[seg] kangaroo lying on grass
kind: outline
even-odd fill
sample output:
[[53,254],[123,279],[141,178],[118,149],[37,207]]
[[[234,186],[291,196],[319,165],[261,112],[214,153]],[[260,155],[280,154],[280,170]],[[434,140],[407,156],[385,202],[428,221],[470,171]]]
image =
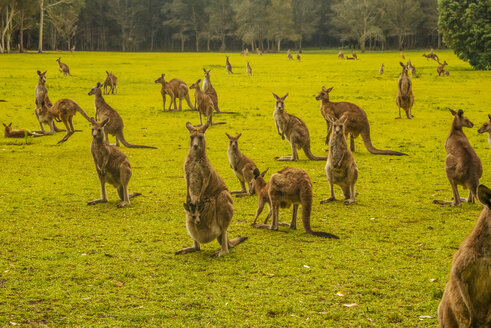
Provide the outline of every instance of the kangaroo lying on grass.
[[478,189],[478,197],[484,208],[473,230],[460,246],[453,258],[450,275],[441,301],[438,308],[438,318],[440,326],[445,328],[458,327],[491,327],[491,212],[491,190],[481,184]]
[[478,133],[483,133],[488,132],[488,143],[491,148],[491,114],[488,114],[488,116],[489,120],[487,122],[483,123],[483,125],[479,128]]
[[288,94],[288,93],[281,98],[273,93],[273,95],[276,100],[274,115],[273,115],[278,133],[284,141],[285,137],[290,143],[292,150],[292,156],[275,157],[276,160],[281,161],[298,161],[298,155],[297,148],[303,149],[306,156],[311,160],[326,160],[328,157],[318,157],[313,155],[310,148],[310,137],[308,128],[302,120],[295,116],[288,114],[284,109],[284,101]]
[[348,146],[346,138],[346,126],[347,116],[344,116],[336,121],[330,118],[333,132],[330,138],[328,159],[325,167],[326,175],[330,185],[331,197],[321,201],[321,204],[336,200],[335,199],[334,184],[339,185],[342,189],[345,200],[344,204],[348,205],[349,204],[355,202],[355,186],[358,176],[358,168],[354,158]]
[[366,148],[371,154],[388,155],[408,155],[400,152],[389,150],[381,150],[377,149],[372,145],[370,133],[370,126],[365,111],[355,104],[347,102],[330,102],[329,97],[329,93],[332,91],[333,87],[326,89],[323,85],[322,89],[316,97],[317,100],[321,100],[320,112],[326,121],[327,129],[326,144],[329,143],[332,127],[329,118],[330,117],[337,120],[344,116],[347,116],[346,129],[346,133],[350,133],[350,147],[351,151],[355,151],[354,139],[360,135],[361,135]]
[[[305,231],[308,234],[321,237],[338,239],[339,237],[329,233],[324,232],[312,231],[310,224],[310,220],[312,204],[312,183],[306,171],[301,169],[293,168],[285,168],[280,171],[272,175],[268,184],[264,180],[264,171],[261,175],[257,169],[254,172],[255,176],[254,180],[251,184],[258,194],[258,207],[253,225],[259,228],[265,228],[277,231],[279,224],[279,208],[288,208],[293,204],[292,219],[290,224],[284,223],[280,224],[288,226],[292,229],[296,229],[296,223],[298,208],[300,204],[302,207],[302,219]],[[270,206],[270,212],[264,224],[257,224],[255,223],[264,206],[265,202],[268,202]],[[265,224],[272,211],[272,225]],[[267,200],[265,197],[266,193],[268,196]]]
[[97,118],[101,121],[108,119],[110,120],[104,125],[105,140],[109,143],[108,136],[110,134],[116,137],[116,146],[119,147],[119,140],[124,145],[129,148],[149,148],[156,149],[156,147],[147,146],[130,144],[126,140],[124,136],[123,131],[124,126],[123,121],[120,115],[110,106],[106,103],[102,95],[101,87],[102,85],[98,82],[96,86],[92,88],[88,95],[93,95],[95,96],[94,100],[96,112],[96,120]]
[[464,127],[472,128],[473,124],[468,118],[464,116],[462,110],[456,111],[449,109],[454,118],[449,135],[446,140],[445,145],[445,149],[447,154],[446,159],[445,168],[447,176],[452,188],[453,194],[453,202],[436,200],[432,203],[443,205],[461,206],[461,200],[457,186],[462,185],[465,189],[469,189],[469,194],[467,202],[474,203],[474,199],[476,195],[479,184],[479,180],[482,175],[482,165],[480,160],[468,140],[462,129]]
[[[113,95],[116,94],[117,94],[117,77],[111,72],[106,71],[107,76],[106,77],[103,83],[104,94],[112,93]],[[109,88],[109,92],[107,90],[108,86]]]
[[66,64],[61,62],[61,58],[59,58],[56,60],[58,63],[60,72],[62,72],[64,76],[68,75],[71,76],[69,68]]
[[184,166],[185,177],[187,188],[186,203],[183,204],[186,211],[186,225],[188,232],[193,240],[193,246],[179,250],[176,255],[199,251],[201,243],[207,243],[217,239],[221,246],[221,250],[212,255],[216,257],[227,254],[231,248],[245,241],[248,237],[238,237],[231,240],[228,239],[227,231],[232,219],[234,210],[233,201],[230,192],[221,178],[216,172],[209,160],[206,153],[205,133],[211,122],[207,122],[198,131],[188,122],[186,127],[190,133],[190,144],[189,151]]
[[229,61],[229,57],[227,55],[226,58],[226,64],[227,74],[235,74],[232,71],[232,67]]
[[107,139],[107,133],[103,132],[110,119],[108,118],[104,119],[101,123],[97,123],[92,117],[91,121],[92,125],[92,136],[91,151],[99,178],[101,187],[101,199],[92,200],[88,205],[94,205],[98,203],[103,203],[107,202],[107,196],[105,186],[106,182],[113,185],[116,188],[121,201],[116,207],[120,208],[130,204],[130,199],[137,196],[141,195],[141,193],[128,193],[128,184],[132,174],[131,166],[127,157],[122,151],[115,147],[108,144]]
[[27,136],[31,136],[38,137],[43,136],[43,134],[39,134],[35,132],[31,132],[24,129],[17,130],[13,130],[12,128],[12,124],[11,122],[8,126],[4,123],[1,123],[5,126],[4,133],[4,137],[7,138],[24,138],[27,134]]
[[[238,134],[236,137],[232,137],[227,132],[226,134],[229,139],[229,144],[227,153],[230,165],[239,181],[241,186],[241,191],[232,191],[231,194],[248,194],[245,186],[246,182],[249,186],[250,181],[254,178],[254,171],[256,167],[255,163],[241,152],[238,145],[238,140],[242,134]],[[249,188],[249,194],[251,195],[255,192]]]
[[[39,78],[38,83],[35,90],[35,113],[41,128],[41,130],[35,132],[45,134],[54,134],[54,132],[62,132],[66,130],[57,128],[54,122],[55,118],[55,114],[50,111],[53,105],[48,96],[48,91],[45,84],[46,82],[46,71],[42,74],[38,69],[37,73]],[[47,124],[50,128],[50,132],[45,132],[43,124]]]
[[402,67],[402,72],[398,80],[398,92],[396,98],[396,103],[399,109],[399,117],[396,117],[396,119],[401,119],[401,106],[406,113],[407,118],[410,119],[414,117],[411,113],[412,107],[414,103],[414,97],[412,91],[412,82],[408,74],[408,67],[401,62],[399,63]]
[[177,110],[176,98],[179,98],[179,111],[182,111],[182,100],[185,99],[189,107],[193,110],[195,109],[190,100],[188,88],[187,84],[183,81],[179,79],[173,79],[169,81],[170,82],[165,81],[165,74],[162,74],[159,78],[155,80],[155,83],[160,83],[162,86],[161,91],[163,102],[163,109],[165,112],[165,105],[166,99],[165,95],[168,94],[171,99],[169,107],[169,112],[173,103],[174,105],[174,110]]
[[225,124],[225,122],[212,123],[212,119],[214,107],[214,104],[211,98],[207,94],[200,90],[200,85],[201,79],[199,79],[188,88],[190,89],[195,89],[194,95],[195,99],[195,108],[198,110],[200,119],[200,124],[196,126],[203,126],[202,120],[202,116],[205,116],[210,123],[212,125]]

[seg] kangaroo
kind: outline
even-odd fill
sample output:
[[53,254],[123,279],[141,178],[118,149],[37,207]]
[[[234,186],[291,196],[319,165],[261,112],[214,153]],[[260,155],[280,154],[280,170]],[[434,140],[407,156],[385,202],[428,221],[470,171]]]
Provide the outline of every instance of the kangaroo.
[[257,55],[262,56],[263,52],[258,48],[256,48]]
[[96,119],[98,118],[101,122],[108,118],[109,120],[104,126],[105,139],[107,143],[109,143],[108,136],[110,134],[116,137],[116,146],[119,147],[119,140],[124,145],[129,148],[146,148],[157,149],[156,147],[131,144],[127,142],[124,136],[123,131],[124,126],[123,121],[121,117],[117,111],[107,104],[102,95],[101,85],[102,84],[98,82],[96,86],[91,89],[88,95],[95,95],[94,100],[96,112]]
[[218,99],[217,94],[211,83],[210,76],[211,69],[209,70],[205,70],[207,69],[203,68],[204,74],[204,78],[202,86],[203,92],[209,96],[213,102],[214,108],[217,113],[221,113],[221,112],[218,106]]
[[478,200],[485,206],[473,230],[459,247],[453,258],[449,279],[438,308],[438,318],[440,327],[491,327],[491,321],[491,242],[491,190],[481,184],[478,189]]
[[212,100],[207,94],[200,90],[199,84],[202,80],[200,79],[188,88],[190,89],[195,89],[194,95],[195,99],[195,106],[199,112],[200,120],[200,124],[196,126],[203,126],[202,120],[202,116],[205,116],[207,118],[207,122],[209,121],[211,125],[226,124],[223,122],[213,123],[212,120],[214,105]]
[[481,161],[472,147],[462,129],[464,127],[472,128],[473,124],[468,118],[464,116],[462,109],[457,112],[451,109],[449,110],[454,117],[449,135],[446,140],[445,144],[446,156],[445,170],[453,192],[453,202],[436,200],[432,203],[443,205],[461,206],[461,200],[457,186],[462,185],[465,189],[469,189],[469,194],[467,202],[474,203],[474,199],[476,195],[479,184],[479,180],[483,174]]
[[443,73],[444,76],[449,76],[450,74],[448,70],[444,70]]
[[333,132],[330,138],[329,145],[329,153],[325,168],[326,175],[330,185],[331,197],[321,201],[321,204],[336,200],[335,199],[334,188],[334,184],[340,185],[345,199],[345,205],[355,202],[355,186],[358,176],[358,168],[354,158],[348,146],[346,138],[346,127],[347,115],[346,115],[336,121],[330,118]]
[[358,60],[357,54],[353,51],[352,50],[352,55],[353,59]]
[[384,74],[384,65],[383,63],[379,70],[379,74],[382,74],[380,75]]
[[320,112],[326,121],[327,129],[326,144],[329,143],[332,127],[329,118],[339,119],[343,116],[347,115],[346,132],[350,134],[350,150],[355,151],[354,138],[361,136],[367,150],[372,154],[385,155],[395,155],[399,156],[408,154],[390,150],[380,150],[375,148],[372,144],[370,133],[370,126],[365,111],[355,104],[347,102],[330,102],[329,95],[333,88],[333,87],[327,89],[323,86],[316,99],[321,101]]
[[[111,93],[114,94],[112,95],[117,94],[117,77],[111,72],[106,71],[107,76],[106,77],[103,83],[104,95]],[[108,86],[109,88],[109,92],[107,90]]]
[[[54,132],[62,132],[66,130],[57,128],[54,122],[56,118],[56,114],[50,111],[53,105],[48,96],[48,91],[45,84],[46,82],[46,76],[47,70],[43,74],[38,69],[37,73],[39,78],[38,83],[35,90],[35,113],[41,128],[37,133],[48,134],[54,134]],[[50,132],[45,132],[43,124],[47,124],[50,128]]]
[[444,67],[449,64],[445,61],[442,63],[441,64],[438,60],[438,64],[439,64],[437,68],[437,72],[440,77],[442,74],[445,75],[444,73],[445,71]]
[[248,48],[245,48],[240,54],[244,56],[248,56],[249,53]]
[[89,202],[88,205],[94,205],[98,203],[107,203],[107,196],[105,186],[106,182],[113,185],[116,188],[121,201],[116,207],[121,208],[130,204],[130,199],[137,196],[141,195],[141,193],[128,193],[128,184],[132,174],[131,167],[127,156],[122,151],[115,147],[108,144],[107,139],[107,132],[105,132],[105,127],[111,119],[105,118],[101,123],[97,123],[95,119],[91,118],[92,128],[92,135],[91,152],[93,157],[101,187],[101,198]]
[[227,234],[227,230],[232,220],[234,209],[232,197],[222,178],[218,175],[208,159],[206,152],[205,132],[211,124],[209,121],[197,131],[190,122],[186,123],[186,127],[190,134],[190,138],[189,151],[184,164],[185,179],[187,188],[185,208],[187,216],[186,221],[186,225],[188,232],[193,240],[193,246],[179,250],[175,253],[176,255],[189,253],[199,251],[201,243],[207,243],[217,239],[221,246],[221,250],[212,255],[218,257],[227,254],[231,248],[245,241],[248,237],[239,237],[229,240]]
[[410,119],[414,117],[411,113],[412,108],[414,101],[414,97],[412,91],[412,82],[408,74],[408,67],[401,62],[399,63],[402,67],[402,72],[398,80],[398,92],[396,98],[396,103],[399,109],[399,116],[395,118],[400,120],[401,116],[401,106],[406,113],[407,118]]
[[432,59],[438,62],[439,62],[439,57],[434,53],[433,49],[430,49],[430,53],[428,55],[424,54],[423,53],[423,57],[425,57],[428,61],[428,59]]
[[287,54],[289,60],[293,60],[293,57],[291,53],[290,49],[288,49]]
[[70,99],[60,99],[53,105],[50,111],[54,114],[56,118],[61,120],[64,124],[67,132],[63,138],[57,142],[58,144],[62,143],[68,140],[77,130],[74,129],[73,122],[73,116],[78,112],[88,121],[90,122],[90,119],[83,109],[74,101]]
[[409,61],[408,59],[407,66],[410,71],[412,75],[412,76],[416,77],[417,76],[416,69],[412,64],[410,59]]
[[229,61],[229,57],[227,55],[226,58],[226,64],[227,74],[235,74],[232,71],[232,67]]
[[288,95],[288,93],[281,98],[273,93],[273,95],[276,100],[274,115],[273,115],[278,133],[284,141],[285,137],[290,143],[292,151],[292,156],[275,157],[276,160],[281,161],[298,161],[298,155],[297,148],[303,149],[306,156],[311,160],[326,160],[328,157],[318,157],[313,155],[311,151],[309,130],[303,121],[297,117],[289,114],[284,109],[284,101]]
[[355,58],[353,57],[349,57],[349,55],[347,55],[346,58],[348,60],[355,60]]
[[301,62],[299,61],[301,61],[301,57],[300,54],[297,54],[297,61]]
[[61,58],[59,58],[55,61],[57,61],[59,66],[59,71],[63,73],[63,76],[70,75],[68,76],[73,76],[70,73],[69,66],[64,63],[61,62]]
[[189,107],[193,110],[195,109],[191,102],[189,95],[188,87],[186,83],[179,79],[173,79],[169,81],[170,82],[165,81],[165,74],[162,74],[159,78],[155,80],[155,83],[160,83],[162,86],[161,91],[163,102],[163,110],[165,111],[166,94],[170,95],[171,101],[168,109],[170,112],[172,104],[174,104],[174,110],[177,110],[176,98],[179,98],[179,111],[182,111],[182,100],[185,99]]
[[[250,194],[256,193],[258,196],[258,205],[255,217],[252,226],[256,226],[257,219],[262,212],[266,203],[269,207],[269,211],[263,225],[266,225],[268,221],[272,214],[272,207],[268,191],[269,193],[268,183],[263,179],[268,169],[261,173],[259,171],[256,167],[253,172],[253,179],[250,180],[249,185],[249,190]],[[281,225],[283,223],[278,223]]]
[[344,61],[345,57],[344,59],[344,54],[342,50],[341,49],[338,53],[338,59],[343,59]]
[[[296,223],[298,206],[302,204],[302,219],[305,231],[308,234],[321,237],[338,239],[340,238],[330,233],[313,231],[310,225],[310,220],[312,204],[312,184],[309,176],[305,170],[296,168],[284,168],[277,173],[273,174],[267,184],[256,181],[264,178],[264,175],[259,174],[259,170],[255,170],[255,188],[260,198],[264,193],[266,188],[269,199],[272,215],[272,225],[262,224],[254,225],[259,228],[265,228],[277,231],[279,224],[279,208],[288,208],[293,204],[292,219],[290,224],[283,223],[282,225],[287,225],[292,229],[296,229]],[[256,215],[256,219],[260,213],[259,206]]]
[[[227,133],[225,133],[229,139],[229,144],[227,152],[228,157],[230,165],[239,181],[241,186],[241,191],[232,191],[231,194],[246,194],[247,192],[245,184],[247,183],[249,185],[250,181],[254,178],[254,171],[256,167],[255,163],[241,152],[238,145],[238,140],[242,134],[239,134],[234,137],[231,136]],[[251,195],[255,192],[249,188],[249,195]]]
[[248,76],[252,76],[252,69],[250,65],[249,61],[247,61],[246,68],[247,74]]
[[17,130],[13,130],[12,128],[12,124],[11,122],[8,126],[4,123],[1,123],[5,126],[4,133],[4,137],[7,138],[25,138],[26,135],[29,136],[39,137],[44,135],[35,132],[31,132],[24,129]]
[[489,120],[487,122],[483,123],[483,125],[479,128],[478,133],[483,133],[488,132],[488,143],[491,148],[491,114],[488,114],[488,116]]

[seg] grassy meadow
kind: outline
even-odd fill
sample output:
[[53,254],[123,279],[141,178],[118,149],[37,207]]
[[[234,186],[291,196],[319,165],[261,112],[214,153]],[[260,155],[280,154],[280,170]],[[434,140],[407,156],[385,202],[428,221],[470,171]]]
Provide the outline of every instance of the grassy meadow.
[[[128,190],[143,193],[126,208],[117,209],[118,197],[114,187],[107,185],[109,203],[87,207],[86,203],[100,196],[99,183],[90,151],[90,124],[77,113],[73,123],[78,131],[65,144],[55,145],[64,133],[29,140],[0,138],[0,326],[95,327],[201,327],[205,326],[238,327],[318,326],[323,327],[436,327],[437,308],[447,279],[453,254],[472,229],[483,206],[465,203],[458,208],[433,205],[432,199],[451,199],[452,193],[444,171],[444,144],[453,119],[447,108],[462,109],[475,126],[465,132],[484,165],[483,183],[491,186],[490,153],[486,135],[476,133],[491,111],[491,72],[474,71],[450,51],[436,52],[449,63],[450,77],[437,77],[435,61],[422,58],[423,50],[405,52],[420,75],[413,79],[414,119],[393,119],[399,114],[395,101],[401,58],[398,52],[372,52],[359,55],[360,61],[338,61],[336,51],[304,51],[301,62],[288,61],[286,54],[249,55],[229,54],[235,75],[226,75],[224,53],[76,53],[16,54],[0,56],[0,100],[0,122],[13,124],[14,128],[40,129],[34,113],[34,93],[37,82],[36,70],[47,70],[47,86],[52,103],[61,98],[74,99],[90,116],[94,116],[94,98],[86,95],[97,82],[103,82],[106,69],[118,76],[119,94],[105,96],[106,101],[121,114],[125,124],[125,137],[130,143],[157,146],[158,150],[121,148],[129,158],[134,172]],[[153,81],[164,72],[167,80],[178,77],[190,85],[203,77],[203,67],[211,68],[211,81],[218,94],[220,110],[237,113],[214,115],[213,119],[227,124],[210,127],[206,133],[207,153],[214,167],[231,191],[241,187],[228,163],[226,134],[242,134],[238,147],[263,170],[269,168],[266,179],[286,165],[305,169],[313,181],[314,201],[311,223],[313,229],[339,235],[339,241],[306,235],[300,222],[296,232],[281,226],[279,233],[250,227],[257,207],[257,196],[234,198],[235,214],[229,230],[229,237],[246,236],[250,238],[222,258],[209,257],[220,248],[218,242],[202,245],[202,251],[175,257],[174,252],[193,243],[186,230],[183,205],[186,193],[183,166],[188,149],[189,134],[185,122],[199,123],[198,114],[183,104],[184,112],[163,112],[160,86]],[[303,119],[310,131],[312,152],[318,156],[327,154],[325,122],[314,97],[323,86],[334,87],[330,100],[354,102],[368,113],[374,147],[409,153],[404,157],[371,155],[359,137],[354,155],[359,168],[357,203],[345,207],[340,189],[336,186],[337,202],[321,205],[320,201],[330,195],[324,170],[325,162],[308,161],[302,151],[298,162],[276,162],[273,157],[291,155],[290,145],[277,134],[273,119],[274,99],[271,93],[288,94],[285,110]],[[72,77],[62,77],[55,60],[59,57],[70,66]],[[280,221],[290,222],[290,209],[280,211]],[[246,59],[250,61],[254,76],[245,74]],[[385,75],[379,75],[380,64],[385,63]],[[460,190],[462,197],[467,197],[467,191]]]

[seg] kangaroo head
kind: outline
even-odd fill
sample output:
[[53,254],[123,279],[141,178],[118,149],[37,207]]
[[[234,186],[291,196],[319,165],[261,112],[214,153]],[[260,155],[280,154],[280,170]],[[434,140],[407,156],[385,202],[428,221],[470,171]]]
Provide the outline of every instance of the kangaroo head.
[[1,123],[4,125],[5,129],[5,133],[8,133],[12,130],[11,125],[12,127],[12,123],[11,123],[7,125],[5,123]]
[[348,118],[348,117],[346,114],[342,116],[342,117],[335,121],[334,119],[329,116],[328,117],[331,122],[333,126],[332,127],[333,133],[338,136],[342,136],[344,139],[346,124],[346,122]]
[[201,79],[199,79],[189,87],[189,89],[193,89],[200,90],[200,85],[199,85],[201,81]]
[[401,61],[400,64],[402,66],[402,70],[401,74],[404,75],[408,75],[408,66],[403,64]]
[[488,116],[489,120],[487,122],[483,123],[483,125],[479,128],[478,132],[481,133],[487,132],[491,132],[491,114],[488,114]]
[[186,127],[188,130],[190,134],[190,148],[189,146],[190,151],[204,153],[206,149],[205,135],[206,129],[210,126],[210,122],[208,120],[201,128],[197,129],[196,130],[192,124],[188,122],[186,123]]
[[193,223],[199,225],[200,223],[200,219],[201,211],[202,213],[204,207],[203,203],[198,201],[196,204],[190,202],[184,203],[183,204],[185,210],[187,215],[191,220]]
[[283,111],[284,109],[284,101],[288,95],[288,93],[286,94],[282,97],[280,97],[273,93],[273,95],[276,100],[275,108],[276,110]]
[[60,63],[61,59],[61,57],[60,56],[59,58],[55,60],[59,63]]
[[462,129],[462,127],[466,127],[471,128],[473,127],[473,123],[465,116],[462,114],[464,114],[463,110],[459,109],[456,113],[454,110],[450,109],[449,109],[451,113],[455,118],[454,119],[453,126],[458,129]]
[[[315,98],[317,99],[315,100],[323,100],[329,102],[329,93],[332,91],[333,87],[327,89],[323,86],[321,90]],[[383,67],[383,64],[382,65]]]
[[39,82],[44,84],[46,81],[46,75],[47,71],[46,71],[43,73],[41,73],[38,69],[37,73],[39,77]]
[[105,136],[104,132],[104,128],[107,124],[109,122],[109,118],[107,118],[103,121],[101,123],[97,123],[94,118],[91,118],[90,121],[92,125],[92,138],[96,140],[104,140],[104,136]]
[[163,84],[165,84],[166,80],[165,82],[165,74],[163,74],[153,82]]
[[491,190],[484,185],[481,184],[478,188],[478,198],[481,203],[489,210],[490,207],[491,209]]
[[205,79],[209,79],[210,77],[210,75],[211,69],[207,71],[205,68],[203,68],[204,74]]
[[253,172],[254,176],[254,178],[250,180],[249,185],[249,193],[252,194],[256,193],[256,189],[257,181],[261,180],[265,182],[264,179],[264,177],[269,168],[264,171],[261,174],[258,168],[255,168]]
[[242,134],[240,133],[235,137],[230,136],[228,133],[225,133],[229,139],[229,148],[235,150],[239,149],[238,148],[238,140]]
[[96,86],[91,89],[88,94],[89,95],[101,95],[101,86],[102,86],[100,82],[98,82]]

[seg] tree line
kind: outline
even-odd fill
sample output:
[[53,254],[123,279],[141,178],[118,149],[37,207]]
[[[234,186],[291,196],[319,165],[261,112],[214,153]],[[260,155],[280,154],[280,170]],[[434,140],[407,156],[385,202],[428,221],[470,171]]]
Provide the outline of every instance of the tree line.
[[0,52],[32,50],[68,50],[73,49],[91,51],[222,51],[244,49],[276,52],[286,48],[299,49],[306,47],[340,47],[362,49],[407,49],[419,47],[440,47],[440,35],[438,31],[438,0],[433,0],[0,0]]

